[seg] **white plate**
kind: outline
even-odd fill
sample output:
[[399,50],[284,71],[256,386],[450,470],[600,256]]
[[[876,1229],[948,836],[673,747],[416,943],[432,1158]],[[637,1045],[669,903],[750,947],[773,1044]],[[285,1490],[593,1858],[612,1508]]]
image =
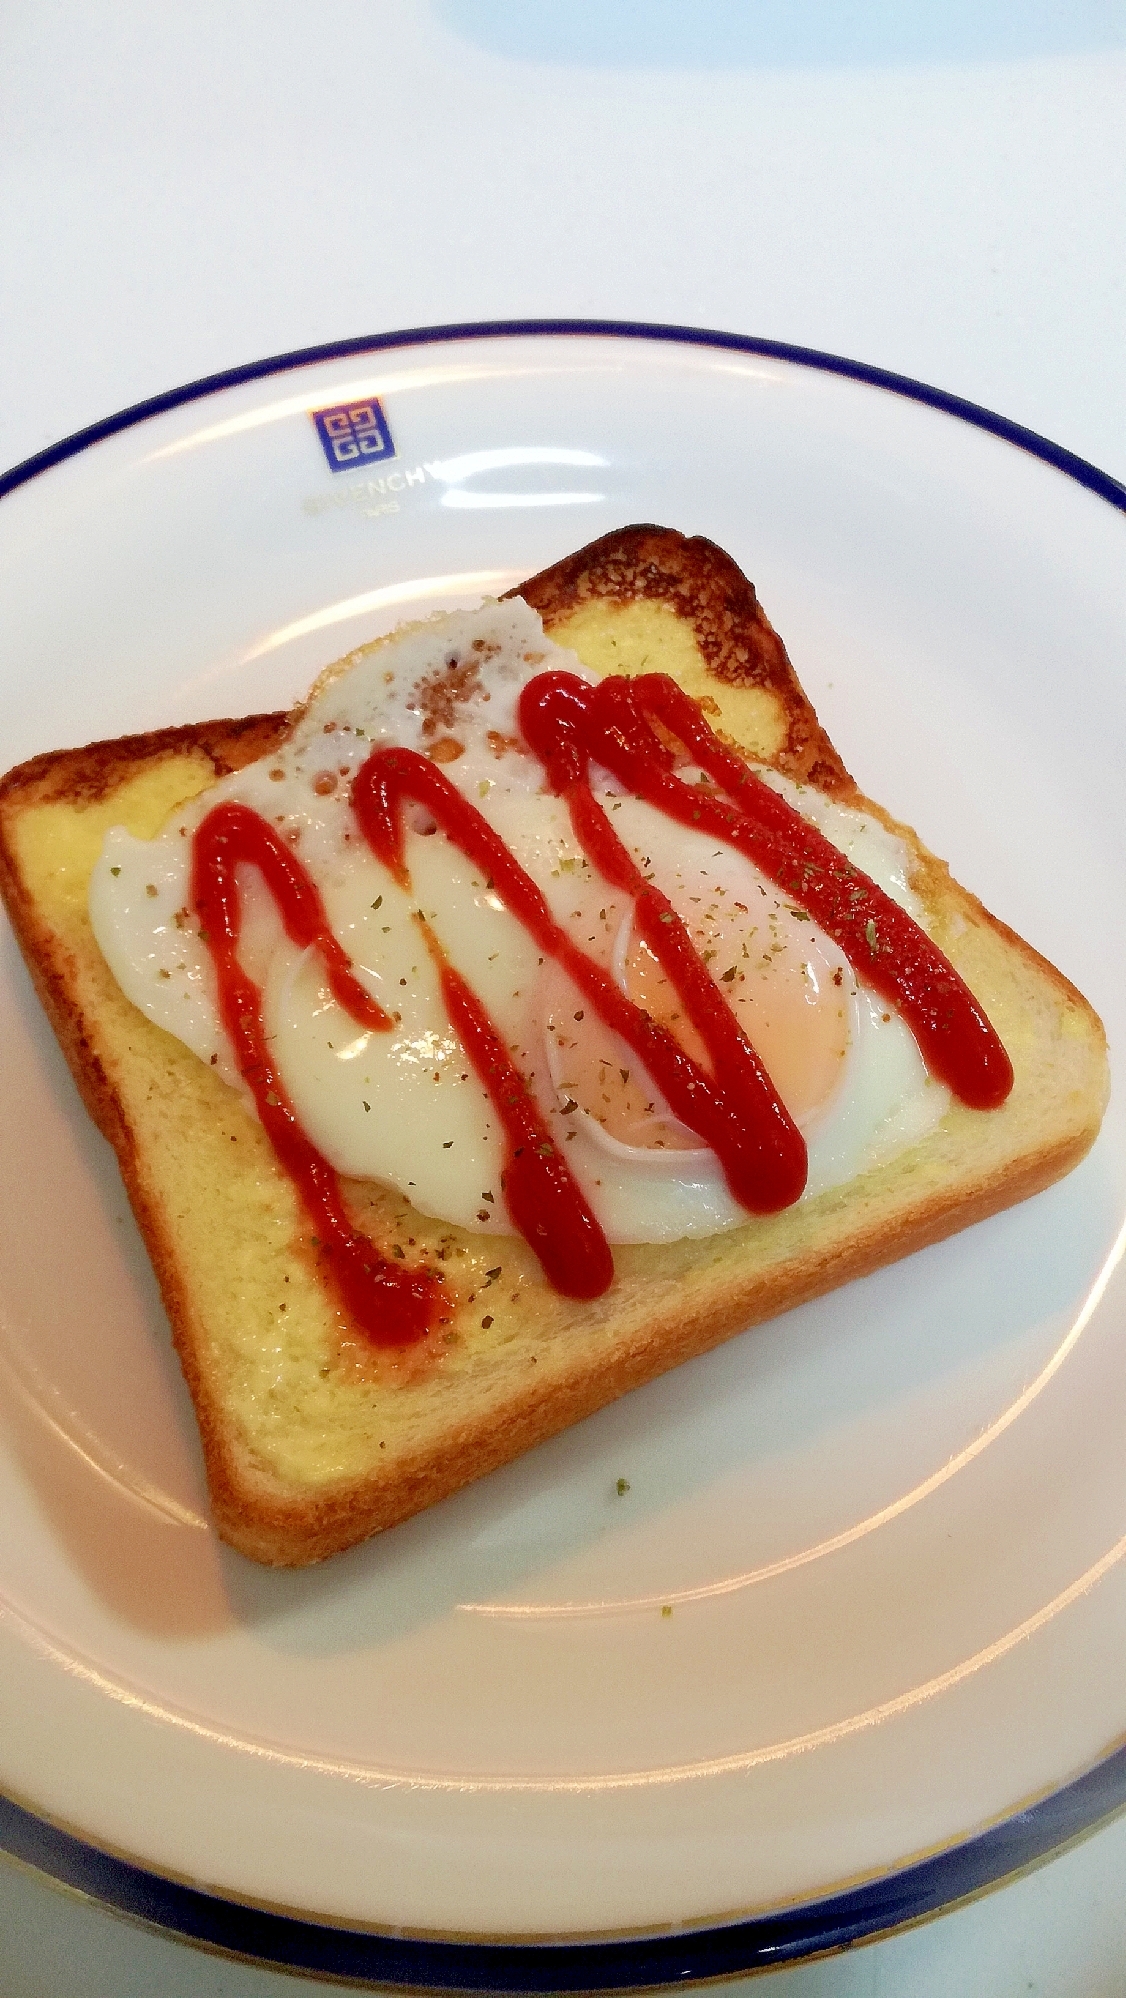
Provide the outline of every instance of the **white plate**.
[[[956,1845],[1096,1764],[1126,1732],[1126,1298],[1121,1267],[1126,1138],[1120,1095],[1093,1154],[1065,1183],[1022,1207],[742,1338],[633,1396],[441,1507],[313,1573],[268,1574],[222,1549],[210,1529],[192,1415],[111,1157],[86,1120],[6,932],[3,941],[0,1560],[0,1790],[98,1847],[234,1900],[411,1937],[598,1938],[713,1926],[820,1901]],[[848,767],[1089,995],[1122,1045],[1126,521],[1113,503],[1002,436],[846,373],[706,341],[519,330],[418,340],[264,372],[117,428],[11,491],[1,505],[3,765],[63,743],[289,703],[327,660],[407,615],[496,591],[613,526],[650,519],[712,536],[748,569]],[[309,410],[380,398],[397,454],[331,470]]]

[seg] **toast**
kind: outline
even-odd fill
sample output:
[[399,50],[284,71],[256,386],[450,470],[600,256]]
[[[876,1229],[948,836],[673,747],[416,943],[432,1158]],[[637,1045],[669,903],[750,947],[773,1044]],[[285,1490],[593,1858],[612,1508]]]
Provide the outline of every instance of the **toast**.
[[555,643],[574,652],[591,675],[665,672],[701,706],[719,741],[813,799],[864,814],[900,842],[924,925],[981,1005],[1012,1059],[1013,1089],[1001,1106],[983,1111],[953,1099],[925,1135],[846,1181],[710,1234],[613,1246],[613,1280],[596,1296],[570,1297],[549,1283],[529,1241],[427,1217],[398,1190],[367,1178],[341,1181],[349,1222],[388,1257],[442,1276],[442,1314],[424,1339],[387,1348],[359,1334],[325,1275],[298,1193],[247,1098],[125,997],[94,938],[87,889],[107,832],[120,824],[144,840],[218,781],[281,752],[302,718],[278,714],[175,729],[34,758],[0,785],[0,884],[25,960],[90,1114],[113,1148],[171,1320],[173,1337],[197,1413],[215,1521],[222,1538],[254,1560],[287,1567],[315,1562],[417,1512],[646,1381],[741,1330],[950,1234],[1041,1189],[1076,1165],[1097,1134],[1108,1090],[1104,1034],[1096,1015],[1065,978],[979,905],[915,837],[860,794],[818,721],[748,580],[713,544],[654,527],[631,527],[606,537],[525,583],[519,593]]

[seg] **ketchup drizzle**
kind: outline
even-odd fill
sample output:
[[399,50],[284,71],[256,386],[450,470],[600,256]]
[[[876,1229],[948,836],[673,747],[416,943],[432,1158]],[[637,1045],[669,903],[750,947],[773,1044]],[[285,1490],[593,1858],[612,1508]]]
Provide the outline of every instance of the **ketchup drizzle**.
[[438,1279],[430,1272],[406,1269],[387,1260],[348,1220],[335,1171],[304,1134],[269,1053],[263,1022],[261,990],[239,966],[241,900],[235,873],[239,863],[251,863],[259,870],[292,942],[319,950],[334,996],[361,1026],[385,1032],[394,1022],[354,977],[346,954],[331,933],[319,891],[296,856],[254,810],[230,800],[214,808],[201,823],[193,840],[191,895],[215,969],[221,1020],[234,1046],[240,1071],[253,1093],[259,1117],[283,1169],[289,1174],[317,1231],[318,1245],[346,1313],[376,1345],[401,1347],[423,1338],[437,1320],[442,1302]]
[[[353,781],[352,807],[375,856],[406,886],[401,805],[409,798],[425,805],[545,954],[555,959],[608,1025],[633,1048],[678,1117],[717,1154],[734,1197],[752,1213],[774,1213],[798,1200],[806,1180],[806,1147],[745,1033],[692,945],[690,934],[666,896],[643,876],[591,789],[590,766],[596,762],[669,817],[735,847],[813,917],[875,991],[893,1002],[911,1027],[929,1067],[970,1108],[997,1108],[1012,1088],[1012,1065],[990,1022],[950,963],[905,911],[715,736],[697,705],[668,676],[609,677],[597,684],[554,671],[530,680],[519,699],[519,723],[553,790],[566,800],[576,838],[600,875],[633,900],[637,930],[672,982],[707,1051],[710,1072],[693,1060],[669,1031],[636,1006],[555,920],[545,897],[502,839],[433,762],[412,750],[374,750]],[[390,1262],[347,1219],[336,1174],[302,1131],[267,1049],[260,991],[237,962],[242,910],[235,871],[241,862],[258,867],[293,943],[318,951],[335,998],[362,1027],[386,1032],[394,1022],[358,981],[330,928],[319,891],[293,852],[255,811],[227,801],[202,820],[193,845],[192,896],[216,971],[220,1014],[276,1155],[299,1189],[345,1309],[377,1345],[400,1346],[424,1337],[441,1315],[440,1278]],[[592,1299],[610,1286],[614,1265],[604,1234],[483,1004],[453,965],[419,914],[450,1016],[509,1139],[503,1184],[511,1217],[561,1294]],[[673,753],[654,724],[679,741],[715,787],[687,783],[675,773]]]
[[[738,850],[806,910],[842,949],[866,984],[894,1003],[912,1029],[928,1067],[970,1108],[998,1108],[1012,1089],[1013,1069],[1006,1051],[980,1006],[944,955],[905,911],[715,736],[698,706],[668,676],[608,677],[595,686],[569,673],[540,674],[522,691],[519,712],[524,735],[547,769],[553,788],[568,800],[576,835],[600,871],[633,864],[588,788],[587,763],[593,758],[645,800],[682,824],[709,833]],[[676,736],[726,797],[674,775],[672,754],[651,725],[655,720]],[[661,957],[690,1010],[692,973]],[[648,910],[638,900],[638,926],[649,924]],[[647,926],[645,939],[659,956]]]
[[[621,991],[607,970],[588,957],[556,921],[543,894],[501,838],[436,765],[418,752],[392,748],[374,751],[355,778],[352,807],[374,852],[404,886],[408,879],[403,858],[402,802],[408,797],[424,804],[458,847],[487,878],[542,953],[560,964],[610,1027],[631,1046],[666,1097],[675,1114],[717,1153],[735,1198],[751,1212],[769,1213],[794,1203],[804,1188],[807,1164],[804,1142],[746,1041],[744,1054],[721,1069],[734,1043],[726,1023],[730,1013],[717,993],[716,1013],[699,1008],[701,1029],[716,1072],[708,1073],[687,1054],[675,1037]],[[657,911],[653,926],[663,937],[666,926]]]
[[614,1275],[610,1247],[582,1191],[553,1140],[524,1078],[513,1062],[479,998],[448,961],[426,923],[421,924],[436,964],[447,1009],[471,1062],[489,1092],[509,1141],[502,1184],[511,1218],[537,1256],[552,1287],[562,1295],[584,1300],[604,1294]]

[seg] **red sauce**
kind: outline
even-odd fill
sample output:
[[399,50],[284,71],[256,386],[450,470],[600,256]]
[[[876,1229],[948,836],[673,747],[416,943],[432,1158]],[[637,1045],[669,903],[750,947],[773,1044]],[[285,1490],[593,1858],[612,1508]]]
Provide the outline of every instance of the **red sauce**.
[[[967,1106],[994,1109],[1006,1099],[1014,1082],[1011,1062],[995,1030],[948,960],[905,911],[715,736],[697,705],[668,676],[610,677],[594,686],[568,673],[550,673],[529,682],[520,699],[520,723],[530,746],[545,764],[553,788],[567,799],[577,837],[595,865],[624,887],[629,859],[589,789],[588,763],[595,759],[639,796],[685,826],[711,834],[744,854],[800,906],[846,954],[858,976],[881,996],[894,1003],[914,1033],[928,1066]],[[672,753],[653,727],[654,720],[675,736],[726,797],[675,776]],[[690,1006],[687,985],[679,988]]]
[[[354,780],[351,806],[374,853],[405,887],[402,804],[419,801],[496,891],[542,952],[561,965],[604,1022],[633,1049],[677,1116],[717,1154],[734,1197],[752,1213],[774,1213],[799,1199],[807,1175],[806,1147],[752,1046],[693,946],[687,928],[662,892],[645,879],[591,790],[590,764],[605,767],[639,797],[687,827],[698,829],[742,852],[840,946],[866,984],[895,1005],[914,1032],[929,1068],[971,1108],[996,1108],[1012,1089],[1012,1067],[997,1034],[950,963],[906,913],[713,734],[697,705],[667,676],[610,677],[594,686],[568,673],[548,673],[527,684],[519,702],[519,724],[555,792],[566,800],[577,840],[605,881],[632,898],[638,931],[676,989],[707,1053],[705,1069],[558,925],[543,894],[499,836],[430,758],[398,747],[373,751]],[[231,802],[213,809],[195,835],[192,893],[217,971],[221,1015],[278,1158],[298,1186],[346,1310],[375,1343],[400,1346],[423,1336],[439,1317],[441,1299],[435,1275],[388,1262],[346,1219],[335,1173],[302,1133],[265,1045],[260,992],[238,965],[240,906],[235,871],[241,861],[257,866],[296,945],[318,949],[337,1001],[363,1026],[384,1031],[393,1023],[357,980],[329,925],[318,891],[292,851],[251,809]],[[506,1131],[507,1159],[502,1183],[512,1220],[537,1254],[552,1286],[565,1295],[592,1299],[613,1281],[613,1257],[597,1220],[489,1015],[420,917],[452,1021]],[[687,783],[677,774],[669,737],[678,741],[711,783]]]
[[441,1317],[442,1293],[436,1275],[390,1262],[348,1220],[335,1171],[303,1133],[270,1055],[262,1018],[262,993],[237,962],[242,910],[235,869],[241,864],[254,864],[272,896],[288,936],[299,948],[314,946],[321,955],[334,996],[361,1026],[386,1031],[394,1023],[354,977],[346,954],[331,933],[319,891],[293,852],[255,811],[234,801],[215,806],[198,827],[193,844],[191,893],[217,976],[220,1017],[233,1044],[240,1071],[253,1093],[259,1116],[280,1163],[292,1180],[316,1230],[315,1243],[347,1316],[375,1343],[390,1347],[407,1345],[423,1337]]
[[[658,895],[654,898],[652,927],[664,962],[674,962],[697,1001],[693,1015],[713,1065],[710,1073],[690,1057],[673,1035],[622,992],[608,971],[586,955],[554,918],[545,897],[497,833],[428,757],[402,748],[374,751],[354,781],[352,806],[374,852],[405,886],[401,804],[408,798],[424,803],[455,844],[486,877],[543,954],[551,957],[567,972],[607,1026],[619,1034],[636,1053],[678,1116],[717,1153],[735,1197],[752,1212],[773,1212],[796,1201],[804,1187],[807,1163],[804,1142],[718,992],[710,1005],[687,972],[695,957],[686,933]],[[485,1072],[479,1070],[499,1110],[497,1093]]]
[[582,1191],[553,1140],[522,1074],[512,1061],[482,1002],[447,959],[426,925],[422,925],[437,963],[447,1010],[471,1062],[489,1092],[509,1142],[502,1184],[511,1218],[538,1257],[550,1284],[562,1295],[582,1299],[602,1295],[613,1279],[613,1261],[608,1243]]

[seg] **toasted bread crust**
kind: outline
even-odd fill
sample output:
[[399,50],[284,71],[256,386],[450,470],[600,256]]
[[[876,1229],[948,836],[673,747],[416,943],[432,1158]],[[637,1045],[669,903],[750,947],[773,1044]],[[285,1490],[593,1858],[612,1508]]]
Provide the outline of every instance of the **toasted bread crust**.
[[19,862],[16,829],[24,815],[38,807],[65,802],[78,812],[111,797],[135,772],[191,753],[209,757],[215,780],[263,756],[282,739],[291,722],[283,713],[177,727],[95,743],[69,751],[41,754],[8,772],[0,782],[0,891],[35,988],[56,1033],[90,1115],[116,1149],[129,1148],[132,1139],[122,1124],[119,1103],[105,1076],[94,1041],[73,1003],[70,960],[58,949],[55,934]]
[[[22,807],[65,800],[79,809],[100,801],[122,785],[137,768],[186,753],[201,753],[210,759],[216,780],[266,754],[282,740],[292,723],[286,712],[175,727],[93,743],[75,750],[41,754],[12,770],[0,782],[0,809],[7,820]],[[0,850],[0,866],[11,858]]]
[[752,584],[729,555],[704,537],[690,537],[653,525],[637,524],[610,533],[512,590],[538,611],[549,634],[556,634],[590,601],[622,605],[653,602],[666,606],[690,628],[708,671],[721,686],[758,689],[774,697],[786,718],[785,736],[771,759],[778,769],[833,796],[843,796],[855,787],[798,681],[781,640],[763,612]]
[[[100,825],[138,778],[182,783],[184,797],[275,748],[291,723],[283,714],[176,729],[36,758],[0,783],[0,885],[27,965],[91,1115],[116,1151],[125,1186],[156,1271],[197,1413],[216,1523],[223,1537],[253,1559],[282,1566],[314,1562],[418,1511],[644,1382],[743,1329],[886,1264],[1037,1191],[1077,1164],[1096,1134],[1106,1098],[1105,1045],[1099,1020],[1066,979],[980,905],[914,837],[859,794],[822,730],[746,578],[711,543],[637,526],[597,542],[524,585],[523,594],[562,644],[576,620],[605,607],[617,642],[628,649],[630,606],[655,605],[688,628],[717,690],[751,687],[777,709],[776,765],[872,812],[909,843],[915,883],[943,947],[987,1005],[1013,1054],[1018,1086],[1002,1111],[981,1115],[955,1105],[931,1140],[851,1185],[709,1240],[616,1251],[617,1277],[606,1297],[578,1307],[550,1293],[521,1243],[504,1249],[512,1302],[482,1320],[475,1283],[496,1246],[425,1221],[376,1187],[346,1188],[356,1219],[384,1242],[441,1243],[463,1260],[450,1347],[402,1370],[357,1351],[324,1299],[293,1219],[293,1195],[252,1115],[204,1066],[127,1004],[99,955],[80,894],[33,861],[34,829],[53,813],[68,837],[89,817]],[[304,1328],[292,1359],[306,1420],[329,1431],[315,1474],[295,1473],[231,1392],[254,1331],[218,1323],[170,1187],[178,1118],[203,1157],[201,1184],[230,1171],[223,1207],[236,1213],[230,1255],[255,1261],[257,1221],[239,1187],[265,1188],[272,1240],[280,1231],[288,1296],[305,1298]],[[349,1464],[334,1464],[333,1422],[348,1430]]]

